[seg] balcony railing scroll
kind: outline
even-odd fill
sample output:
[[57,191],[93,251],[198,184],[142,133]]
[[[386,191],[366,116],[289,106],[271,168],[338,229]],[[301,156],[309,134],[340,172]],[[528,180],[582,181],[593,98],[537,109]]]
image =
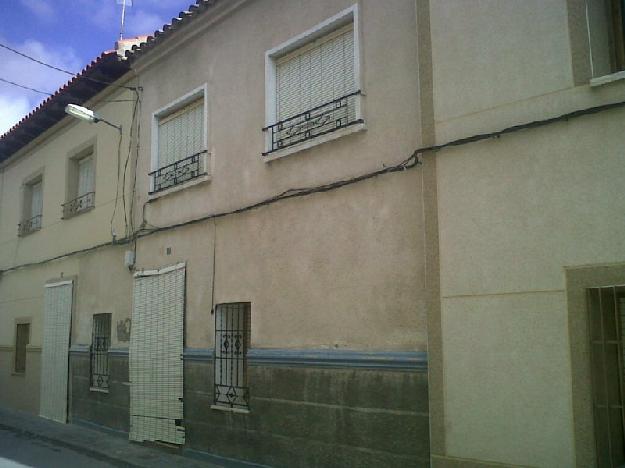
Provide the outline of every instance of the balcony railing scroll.
[[78,214],[89,210],[94,207],[95,192],[89,192],[62,205],[63,211],[63,219],[70,218]]
[[42,215],[40,214],[25,220],[18,224],[18,236],[24,236],[33,232],[40,230],[42,225]]
[[156,193],[186,182],[206,174],[204,161],[206,152],[208,151],[204,150],[197,153],[151,172],[148,174],[152,179],[152,189],[150,193]]
[[335,131],[364,121],[359,116],[358,108],[361,91],[359,90],[323,104],[306,111],[263,128],[263,131],[269,132],[269,147],[263,156],[269,155],[274,152]]

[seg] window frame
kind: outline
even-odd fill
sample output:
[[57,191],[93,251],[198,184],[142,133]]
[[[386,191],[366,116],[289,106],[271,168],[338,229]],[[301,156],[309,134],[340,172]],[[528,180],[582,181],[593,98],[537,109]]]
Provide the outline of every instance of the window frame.
[[[18,225],[18,237],[22,237],[29,235],[42,229],[42,225],[44,204],[44,170],[40,169],[32,174],[22,182],[21,199],[20,221]],[[32,189],[37,184],[41,185],[41,211],[38,215],[33,215],[32,210]],[[36,216],[40,217],[38,227],[26,229],[22,227],[26,221],[31,221]]]
[[[89,211],[95,208],[95,201],[97,181],[97,147],[95,139],[91,139],[69,153],[66,165],[66,180],[65,201],[62,205],[62,219],[69,219]],[[66,207],[75,202],[83,196],[78,196],[79,178],[79,163],[87,158],[91,158],[92,184],[91,191],[84,195],[92,194],[83,208],[67,213],[68,209]]]
[[[209,133],[209,121],[207,83],[205,83],[200,86],[192,90],[155,111],[151,115],[151,147],[150,170],[148,174],[148,199],[154,199],[173,192],[210,180],[212,172],[212,156],[208,149]],[[154,182],[151,174],[159,169],[159,150],[158,141],[160,120],[168,117],[190,104],[200,99],[203,99],[203,117],[204,121],[203,128],[203,161],[202,159],[204,173],[199,176],[187,181],[180,183],[157,192],[154,192]]]
[[354,79],[354,91],[358,90],[355,102],[355,119],[358,123],[324,134],[309,139],[284,148],[271,151],[272,143],[272,136],[270,131],[264,131],[264,148],[262,158],[265,163],[291,154],[296,153],[355,132],[365,130],[363,102],[364,95],[361,62],[361,30],[358,4],[354,4],[342,11],[294,37],[265,52],[265,129],[277,123],[277,62],[292,52],[316,41],[351,23],[353,27],[354,61],[353,67]]
[[[13,357],[12,361],[11,370],[12,375],[19,376],[24,376],[27,371],[27,361],[28,347],[31,343],[32,333],[32,317],[24,317],[15,319],[14,324],[14,334]],[[28,325],[28,333],[27,342],[24,347],[24,370],[20,371],[17,368],[17,356],[18,350],[17,348],[18,344],[17,340],[18,336],[18,325]]]
[[[214,348],[213,371],[213,402],[211,409],[241,413],[250,413],[250,392],[248,371],[249,363],[248,353],[251,347],[251,302],[230,302],[217,304],[214,309]],[[220,359],[217,352],[221,345],[221,341],[218,340],[219,332],[217,326],[220,309],[229,307],[240,307],[241,309],[237,311],[243,314],[243,328],[233,329],[231,331],[243,334],[243,355],[240,360],[243,367],[241,372],[243,377],[242,385],[233,385],[233,382],[217,383],[217,366]],[[245,394],[243,398],[245,401],[245,405],[237,404],[218,401],[217,392],[218,385],[223,386],[228,384],[244,390]],[[239,318],[236,323],[239,324]],[[219,354],[221,357],[221,349]],[[228,361],[228,358],[223,359]]]
[[[112,342],[112,313],[98,313],[92,315],[92,334],[91,343],[89,349],[90,369],[89,380],[89,390],[97,392],[108,393],[110,386],[110,360],[108,355]],[[96,359],[94,352],[94,342],[96,327],[96,317],[103,317],[108,315],[108,323],[109,327],[108,334],[108,345],[104,354],[106,361],[106,385],[98,386],[93,384],[94,374],[94,362]]]

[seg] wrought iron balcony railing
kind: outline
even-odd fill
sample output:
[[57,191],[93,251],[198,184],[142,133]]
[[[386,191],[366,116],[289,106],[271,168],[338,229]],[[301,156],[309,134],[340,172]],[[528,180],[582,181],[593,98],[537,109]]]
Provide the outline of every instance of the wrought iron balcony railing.
[[206,174],[204,167],[204,156],[208,151],[202,151],[151,172],[149,174],[152,179],[152,190],[150,193],[156,193]]
[[41,229],[42,221],[42,215],[40,214],[35,216],[21,222],[18,226],[18,236],[24,236],[33,232],[37,231]]
[[296,115],[278,122],[262,129],[270,134],[269,148],[262,155],[267,155],[275,151],[295,145],[311,139],[364,121],[358,117],[357,107],[359,103],[361,91],[359,90]]
[[63,211],[63,219],[70,218],[78,214],[89,210],[94,207],[95,192],[89,192],[72,200],[62,205]]

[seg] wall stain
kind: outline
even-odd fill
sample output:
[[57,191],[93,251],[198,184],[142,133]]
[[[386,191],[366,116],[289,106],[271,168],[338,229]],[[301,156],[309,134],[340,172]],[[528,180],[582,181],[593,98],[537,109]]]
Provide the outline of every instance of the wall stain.
[[117,340],[120,342],[125,342],[129,341],[130,337],[131,327],[131,318],[125,318],[127,319],[117,321]]

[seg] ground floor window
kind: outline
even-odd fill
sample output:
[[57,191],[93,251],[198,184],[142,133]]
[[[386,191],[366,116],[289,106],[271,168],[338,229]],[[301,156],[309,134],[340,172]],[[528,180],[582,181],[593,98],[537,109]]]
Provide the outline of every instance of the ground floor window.
[[93,318],[91,353],[91,388],[105,390],[109,389],[109,358],[108,353],[110,345],[111,333],[111,314],[107,313],[95,314]]
[[215,405],[233,408],[247,409],[249,405],[249,390],[247,384],[247,352],[249,345],[250,337],[251,303],[229,303],[217,305],[215,315],[215,362],[214,375],[215,379],[214,388]]
[[30,330],[30,323],[18,323],[16,326],[15,353],[14,368],[14,373],[24,373],[26,369],[26,347],[29,342]]
[[591,346],[591,368],[595,435],[598,467],[615,467],[625,465],[625,426],[624,383],[623,379],[624,371],[623,340],[625,333],[625,286],[611,286],[609,287],[592,288],[588,290],[589,330]]

